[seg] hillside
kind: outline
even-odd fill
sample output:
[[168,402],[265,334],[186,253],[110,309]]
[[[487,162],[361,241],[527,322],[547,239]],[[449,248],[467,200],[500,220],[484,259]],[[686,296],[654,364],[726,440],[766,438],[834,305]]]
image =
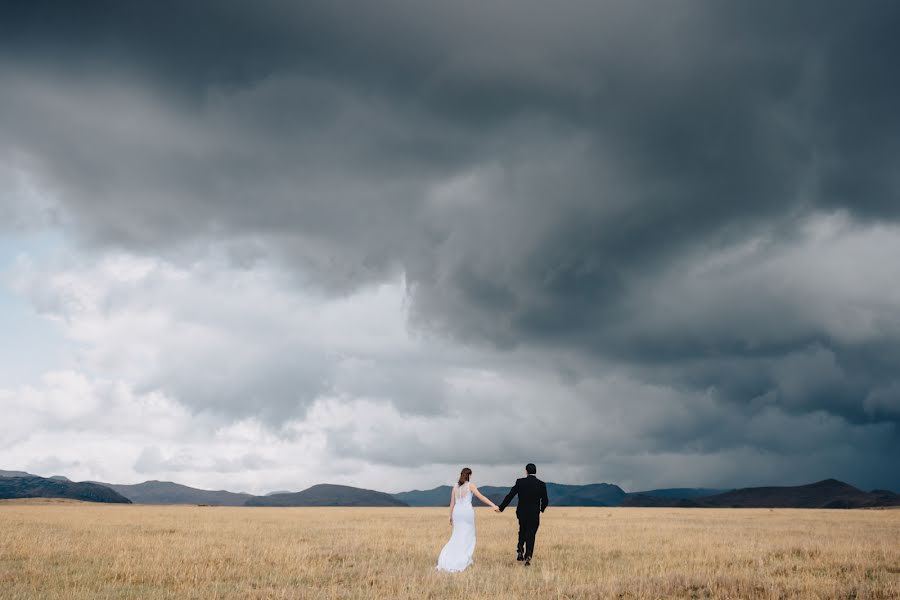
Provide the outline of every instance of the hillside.
[[663,489],[656,489],[629,493],[628,496],[632,496],[641,495],[666,498],[683,499],[688,499],[716,495],[731,491],[730,489],[694,488],[665,488]]
[[32,476],[26,477],[0,477],[0,499],[37,498],[67,498],[94,502],[117,503],[132,503],[129,499],[109,488],[98,484],[86,482],[75,482]]
[[439,486],[435,488],[427,490],[414,490],[393,494],[393,497],[409,506],[417,507],[445,506],[449,505],[450,493],[452,488],[449,486]]
[[[632,494],[627,493],[617,485],[606,483],[600,483],[581,485],[570,485],[547,482],[550,506],[621,506]],[[429,490],[416,490],[397,493],[394,497],[412,506],[448,506],[451,486],[440,486]],[[640,493],[649,496],[662,496],[668,498],[695,498],[723,492],[724,490],[715,490],[703,488],[670,488],[668,489],[650,490]],[[479,486],[480,490],[498,505],[509,491],[510,487],[492,486]],[[518,503],[514,500],[510,505],[514,506]],[[476,505],[480,503],[476,500]]]
[[[8,480],[16,478],[34,479],[45,483],[32,485],[30,493],[54,495],[37,497],[77,497],[81,495],[106,497],[95,488],[83,488],[77,486],[96,485],[134,503],[149,504],[202,504],[219,506],[448,506],[451,486],[440,486],[426,490],[414,490],[390,494],[348,486],[323,484],[313,486],[301,492],[271,492],[263,496],[219,490],[199,489],[172,482],[152,480],[137,484],[110,484],[94,481],[75,483],[60,475],[44,478],[22,471],[0,470],[0,482],[5,482],[6,494],[21,494],[22,483],[12,484]],[[900,494],[886,490],[864,491],[832,478],[812,484],[800,486],[772,486],[727,490],[704,488],[663,488],[627,493],[619,486],[607,483],[576,485],[547,483],[551,506],[730,507],[862,508],[900,506]],[[479,489],[498,505],[508,492],[510,487],[484,485]],[[23,497],[7,495],[2,498]],[[111,499],[94,501],[122,501]],[[476,498],[475,505],[482,505]]]
[[131,485],[119,484],[104,484],[135,503],[144,504],[206,504],[216,506],[242,506],[248,499],[254,497],[250,494],[230,492],[222,490],[209,490],[199,489],[171,482],[151,480],[146,482]]
[[[451,486],[439,486],[435,488],[427,490],[415,490],[393,494],[393,497],[405,503],[410,506],[423,507],[449,506]],[[505,496],[509,491],[510,487],[490,486],[479,486],[479,490],[486,496],[499,505]],[[475,497],[472,502],[476,506],[483,506],[482,502]],[[512,506],[517,505],[514,500]]]
[[5,477],[36,477],[36,475],[22,471],[18,471],[0,470],[0,478]]
[[619,506],[627,494],[618,486],[613,484],[601,483],[582,485],[568,485],[548,483],[548,494],[552,505],[561,506]]
[[302,491],[294,493],[273,494],[268,496],[252,497],[246,500],[244,506],[359,506],[371,507],[388,506],[401,507],[409,505],[386,493],[348,486],[328,484],[319,484]]
[[[603,483],[580,485],[570,485],[547,482],[548,498],[551,506],[619,506],[626,494],[618,485]],[[479,488],[487,497],[499,505],[511,488],[507,487],[484,486]],[[513,499],[511,506],[517,506],[517,499]]]
[[662,497],[654,497],[639,494],[626,499],[625,506],[656,507],[755,508],[859,508],[900,505],[900,495],[888,491],[880,490],[866,492],[845,483],[833,479],[829,479],[812,484],[797,486],[743,488],[707,497],[688,499],[678,499]]

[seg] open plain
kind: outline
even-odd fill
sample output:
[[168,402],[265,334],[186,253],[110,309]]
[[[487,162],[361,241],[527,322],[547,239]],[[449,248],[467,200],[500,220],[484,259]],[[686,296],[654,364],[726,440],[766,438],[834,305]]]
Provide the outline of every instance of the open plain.
[[499,515],[484,509],[476,509],[478,540],[474,565],[461,575],[435,573],[433,565],[450,532],[446,508],[246,508],[183,506],[107,505],[62,501],[0,501],[0,599],[15,600],[162,598],[434,599],[445,598],[489,599],[710,598],[817,598],[900,599],[900,510],[647,509],[635,508],[549,508],[540,529],[535,564],[527,569],[514,561],[516,523],[512,510]]

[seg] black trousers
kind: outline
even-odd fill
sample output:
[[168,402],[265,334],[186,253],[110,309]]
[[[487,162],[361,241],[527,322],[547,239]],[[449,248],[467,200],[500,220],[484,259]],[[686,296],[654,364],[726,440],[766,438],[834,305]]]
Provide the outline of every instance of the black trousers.
[[539,527],[539,518],[519,518],[519,530],[518,537],[517,552],[523,553],[526,558],[530,558],[533,556],[536,534]]

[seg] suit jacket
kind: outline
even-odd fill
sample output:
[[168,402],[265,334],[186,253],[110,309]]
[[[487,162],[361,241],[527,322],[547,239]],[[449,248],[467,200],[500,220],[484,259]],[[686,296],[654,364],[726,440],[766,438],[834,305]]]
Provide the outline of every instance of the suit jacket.
[[519,498],[516,514],[519,520],[539,520],[540,515],[547,507],[549,503],[546,484],[535,476],[531,475],[525,478],[518,479],[499,507],[502,512],[517,494]]

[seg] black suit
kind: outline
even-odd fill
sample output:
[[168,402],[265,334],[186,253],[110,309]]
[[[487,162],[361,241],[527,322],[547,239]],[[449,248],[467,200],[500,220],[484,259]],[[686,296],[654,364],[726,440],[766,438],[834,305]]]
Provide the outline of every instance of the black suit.
[[499,507],[502,512],[517,494],[519,498],[516,514],[519,521],[519,533],[517,551],[524,554],[527,559],[533,557],[536,533],[540,523],[540,515],[547,507],[549,503],[546,484],[533,475],[524,478],[518,479]]

